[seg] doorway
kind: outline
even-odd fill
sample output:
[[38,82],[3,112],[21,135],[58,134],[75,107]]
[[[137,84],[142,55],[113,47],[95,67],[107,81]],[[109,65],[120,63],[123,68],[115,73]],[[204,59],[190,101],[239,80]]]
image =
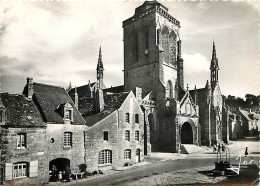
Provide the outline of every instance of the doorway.
[[193,144],[193,135],[192,128],[190,124],[191,123],[186,122],[182,125],[181,130],[181,143],[184,144]]
[[140,149],[136,149],[136,163],[140,163]]
[[65,158],[58,158],[49,162],[49,171],[50,175],[49,176],[49,180],[50,182],[63,181],[67,182],[70,181],[70,160]]

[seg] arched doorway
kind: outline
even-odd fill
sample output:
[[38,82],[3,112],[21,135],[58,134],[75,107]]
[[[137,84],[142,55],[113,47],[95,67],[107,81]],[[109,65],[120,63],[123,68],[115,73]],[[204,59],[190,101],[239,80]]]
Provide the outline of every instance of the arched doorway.
[[150,113],[148,116],[148,118],[150,129],[150,142],[152,143],[154,140],[154,119],[153,114]]
[[49,181],[53,182],[58,181],[70,181],[70,160],[65,158],[58,158],[49,162],[49,172],[50,174]]
[[193,144],[193,135],[192,128],[190,124],[191,123],[186,122],[182,125],[181,130],[181,143],[184,144]]
[[139,163],[140,161],[140,149],[136,149],[136,163]]

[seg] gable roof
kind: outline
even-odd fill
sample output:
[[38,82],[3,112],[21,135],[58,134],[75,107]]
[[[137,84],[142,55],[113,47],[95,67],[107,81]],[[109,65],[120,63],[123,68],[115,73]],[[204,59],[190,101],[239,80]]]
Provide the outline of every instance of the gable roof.
[[73,108],[73,120],[72,124],[85,124],[85,122],[83,118],[79,112],[76,108],[73,102],[69,96],[64,88],[55,86],[37,83],[33,83],[34,91],[34,100],[36,103],[42,114],[44,121],[50,123],[64,123],[63,118],[57,109],[58,109],[59,105],[67,103],[71,104]]
[[42,120],[41,115],[35,104],[31,101],[27,99],[24,95],[16,94],[5,93],[1,93],[0,96],[1,96],[1,100],[5,109],[5,125],[9,126],[18,127],[41,127],[46,126]]
[[[87,97],[91,97],[91,88],[95,86],[96,82],[92,82],[94,83],[89,83],[89,84],[78,87],[76,87],[78,96],[80,98]],[[75,88],[71,88],[68,93],[70,94],[68,95],[71,95],[75,93]]]
[[196,89],[196,91],[194,90],[190,90],[189,92],[193,100],[195,100],[195,93],[197,90],[198,98],[199,99],[203,99],[207,96],[208,92],[208,89],[206,88],[202,88],[200,89]]
[[249,115],[250,113],[244,110],[239,110],[242,115],[249,121],[253,120],[249,117]]
[[109,115],[117,109],[119,109],[125,100],[129,93],[127,92],[122,92],[124,93],[109,94],[104,96],[104,109],[99,113],[95,113],[93,109],[93,98],[87,98],[79,100],[79,110],[84,118],[86,122],[86,125],[91,126],[92,126],[96,123]]

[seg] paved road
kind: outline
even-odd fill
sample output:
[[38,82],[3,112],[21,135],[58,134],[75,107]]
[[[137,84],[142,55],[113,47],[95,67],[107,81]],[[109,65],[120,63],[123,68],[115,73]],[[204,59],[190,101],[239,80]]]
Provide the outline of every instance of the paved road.
[[116,174],[109,175],[102,177],[96,178],[89,180],[87,180],[83,182],[72,184],[70,185],[115,185],[127,183],[129,181],[136,180],[143,177],[147,177],[153,175],[161,174],[163,173],[177,171],[181,171],[186,169],[202,167],[214,165],[215,158],[211,158],[209,159],[187,159],[169,160],[157,162],[153,162],[152,164],[144,165],[145,166],[136,167],[132,169],[125,170]]
[[[128,182],[130,181],[137,180],[143,177],[148,177],[152,175],[162,174],[168,172],[182,171],[182,172],[186,170],[184,169],[189,169],[210,166],[214,166],[214,161],[215,163],[216,158],[212,158],[211,157],[207,158],[189,158],[173,160],[159,161],[157,161],[157,162],[153,160],[148,158],[148,162],[149,161],[153,163],[145,165],[144,166],[136,167],[114,174],[109,175],[96,178],[93,178],[93,179],[75,183],[70,183],[70,185],[85,185],[120,185],[118,184],[123,185]],[[236,160],[236,156],[231,158],[231,162],[232,164],[236,164],[239,162]],[[256,161],[254,162],[257,162],[257,158]]]

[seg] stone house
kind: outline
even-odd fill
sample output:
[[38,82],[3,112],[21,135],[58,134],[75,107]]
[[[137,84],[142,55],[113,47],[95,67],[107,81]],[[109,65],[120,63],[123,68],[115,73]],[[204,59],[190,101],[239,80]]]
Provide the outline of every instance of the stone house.
[[0,167],[0,179],[3,184],[12,184],[16,185],[29,184],[42,184],[48,182],[49,176],[47,155],[46,128],[46,123],[43,122],[41,118],[41,114],[34,103],[31,99],[19,94],[0,93],[0,100],[0,150],[1,160]]
[[259,114],[253,112],[240,109],[239,110],[239,114],[243,123],[243,135],[247,137],[259,135],[258,134],[260,123],[259,118]]
[[144,115],[133,93],[134,92],[126,92],[103,95],[102,90],[97,90],[93,98],[89,98],[79,99],[79,109],[86,121],[86,123],[89,127],[85,134],[85,159],[88,171],[91,172],[96,170],[115,169],[128,165],[138,163],[144,160]]
[[50,170],[50,175],[48,175],[51,181],[57,181],[57,175],[60,171],[64,174],[62,179],[69,181],[69,176],[70,172],[81,172],[84,167],[85,163],[84,155],[84,133],[87,129],[84,118],[83,118],[65,89],[60,87],[33,82],[33,78],[27,78],[27,83],[24,89],[23,94],[33,101],[33,102],[37,107],[41,115],[43,121],[46,127],[46,136],[43,141],[47,143],[46,150],[48,154],[46,162],[47,169],[48,173]]
[[230,112],[228,113],[229,121],[228,119],[229,125],[229,139],[232,140],[236,140],[244,137],[243,134],[243,127],[244,123],[242,122],[241,117],[239,114],[235,114]]

